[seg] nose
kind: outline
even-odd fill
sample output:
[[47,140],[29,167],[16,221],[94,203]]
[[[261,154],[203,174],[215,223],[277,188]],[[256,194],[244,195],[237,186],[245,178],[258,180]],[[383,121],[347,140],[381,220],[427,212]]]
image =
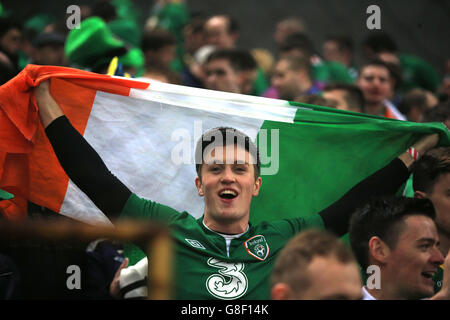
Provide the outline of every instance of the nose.
[[221,182],[224,183],[231,183],[235,181],[235,177],[232,169],[231,166],[227,165],[226,165],[221,178]]
[[431,256],[430,259],[433,264],[438,266],[444,263],[444,257],[440,251],[437,247],[435,247]]

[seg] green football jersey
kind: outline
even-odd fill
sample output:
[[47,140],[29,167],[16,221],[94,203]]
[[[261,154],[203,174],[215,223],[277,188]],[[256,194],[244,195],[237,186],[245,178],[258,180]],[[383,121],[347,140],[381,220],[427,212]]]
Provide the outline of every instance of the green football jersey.
[[225,300],[242,299],[270,299],[270,277],[277,255],[289,239],[299,232],[311,227],[323,229],[323,222],[320,215],[304,218],[286,219],[273,222],[262,222],[255,225],[250,224],[248,230],[239,237],[231,240],[228,249],[225,238],[221,235],[207,228],[203,223],[203,217],[196,219],[187,212],[179,212],[171,208],[139,197],[133,194],[128,200],[121,214],[122,218],[148,219],[167,222],[171,227],[174,244],[174,261],[173,265],[174,279],[174,299],[221,299]]

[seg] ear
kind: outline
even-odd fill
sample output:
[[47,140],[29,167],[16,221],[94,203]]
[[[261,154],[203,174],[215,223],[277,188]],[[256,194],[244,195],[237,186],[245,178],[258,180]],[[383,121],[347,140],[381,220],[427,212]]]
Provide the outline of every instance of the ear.
[[369,259],[371,258],[377,262],[381,264],[385,264],[390,254],[390,249],[385,242],[378,237],[374,235],[369,241]]
[[258,177],[255,182],[254,186],[254,190],[252,195],[255,196],[257,196],[259,193],[260,187],[261,189],[262,182],[262,178],[260,177]]
[[287,284],[283,283],[276,283],[271,289],[271,299],[274,300],[289,300],[291,297],[291,290],[290,288]]
[[197,188],[199,196],[204,196],[204,194],[201,181],[199,177],[197,176],[195,179],[195,184]]
[[426,193],[421,191],[414,191],[414,198],[423,199],[428,198]]

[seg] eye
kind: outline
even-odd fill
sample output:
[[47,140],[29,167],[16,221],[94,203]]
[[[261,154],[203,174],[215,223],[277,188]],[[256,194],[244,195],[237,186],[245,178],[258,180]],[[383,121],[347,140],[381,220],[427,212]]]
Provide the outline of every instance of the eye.
[[239,173],[243,173],[247,171],[247,167],[242,165],[243,166],[236,166],[234,169],[235,171]]

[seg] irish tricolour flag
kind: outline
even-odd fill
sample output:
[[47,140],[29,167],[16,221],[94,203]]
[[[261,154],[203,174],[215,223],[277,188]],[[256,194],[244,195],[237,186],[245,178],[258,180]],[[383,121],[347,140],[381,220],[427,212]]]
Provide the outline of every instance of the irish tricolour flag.
[[[337,200],[355,184],[390,161],[425,134],[440,132],[440,144],[450,145],[449,131],[441,124],[418,124],[341,111],[335,109],[251,96],[212,91],[143,80],[112,77],[69,68],[29,65],[21,74],[0,88],[0,188],[16,195],[16,199],[26,199],[60,213],[91,224],[108,223],[107,218],[94,205],[70,180],[61,168],[40,123],[31,89],[46,79],[51,78],[51,93],[73,125],[97,151],[108,167],[122,182],[138,195],[170,206],[181,211],[186,210],[198,218],[203,212],[203,199],[198,197],[194,182],[195,176],[194,147],[201,134],[208,129],[221,126],[234,127],[248,134],[259,145],[263,164],[262,175],[263,183],[260,195],[251,203],[251,221],[258,221],[314,214]],[[9,209],[3,201],[3,211],[10,219],[22,215],[17,203],[11,203]]]

